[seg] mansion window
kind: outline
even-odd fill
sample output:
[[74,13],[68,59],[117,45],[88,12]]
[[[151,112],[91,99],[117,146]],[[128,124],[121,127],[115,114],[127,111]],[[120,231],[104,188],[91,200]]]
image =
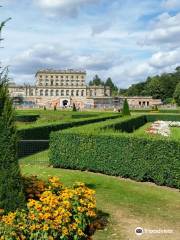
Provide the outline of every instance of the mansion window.
[[43,90],[40,90],[40,96],[43,96]]
[[76,96],[79,96],[79,90],[76,91]]
[[45,96],[48,96],[48,90],[45,90]]
[[81,96],[84,96],[84,90],[81,91]]
[[50,96],[53,96],[53,90],[50,91]]
[[69,96],[69,90],[66,90],[66,96]]
[[53,82],[54,83],[52,79],[51,81],[51,86],[53,86]]
[[74,90],[71,91],[71,96],[74,96]]
[[64,90],[61,90],[61,96],[64,96]]
[[59,90],[56,90],[56,96],[59,96]]

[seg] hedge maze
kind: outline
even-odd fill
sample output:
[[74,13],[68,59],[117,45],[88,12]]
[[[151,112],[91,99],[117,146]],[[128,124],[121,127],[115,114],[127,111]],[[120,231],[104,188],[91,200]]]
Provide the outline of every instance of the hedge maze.
[[133,117],[129,117],[119,118],[98,123],[73,128],[51,133],[50,142],[50,164],[57,168],[66,168],[93,171],[115,176],[119,176],[133,179],[139,181],[149,181],[160,185],[164,185],[172,187],[180,188],[180,141],[166,139],[162,137],[156,138],[141,136],[134,136],[133,131],[148,122],[157,120],[180,121],[180,115],[158,115],[144,115]]

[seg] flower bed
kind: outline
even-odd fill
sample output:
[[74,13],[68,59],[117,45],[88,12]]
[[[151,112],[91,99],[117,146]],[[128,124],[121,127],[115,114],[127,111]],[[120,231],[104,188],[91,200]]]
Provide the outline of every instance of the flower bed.
[[146,132],[152,134],[158,134],[166,137],[170,136],[171,132],[170,127],[180,127],[180,122],[172,121],[155,121],[151,126]]
[[59,239],[66,240],[81,240],[88,239],[89,232],[88,231],[96,216],[96,211],[95,192],[81,183],[76,184],[71,188],[67,188],[55,177],[49,179],[48,183],[38,180],[36,177],[24,179],[27,202],[27,209],[20,209],[15,212],[11,212],[4,216],[1,209],[0,220],[0,240],[17,240],[15,239],[23,240],[27,239],[55,240]]

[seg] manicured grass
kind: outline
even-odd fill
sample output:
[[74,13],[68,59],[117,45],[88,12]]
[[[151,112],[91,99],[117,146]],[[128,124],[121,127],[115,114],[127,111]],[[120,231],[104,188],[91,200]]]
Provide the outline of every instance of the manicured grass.
[[39,126],[49,123],[64,122],[76,121],[79,119],[91,118],[98,117],[102,116],[102,117],[110,114],[114,115],[118,113],[97,112],[89,112],[85,111],[81,112],[75,112],[68,110],[56,110],[58,111],[50,110],[18,110],[15,112],[19,115],[22,115],[37,114],[40,116],[38,120],[36,122],[30,123],[17,122],[17,125],[19,129],[28,127]]
[[26,175],[36,175],[42,179],[46,179],[50,176],[57,176],[61,178],[62,182],[67,185],[71,185],[76,181],[80,181],[85,183],[90,187],[96,190],[97,203],[98,209],[110,214],[110,222],[107,228],[103,231],[98,231],[95,235],[94,240],[101,240],[112,239],[118,240],[137,239],[134,233],[134,229],[139,226],[149,229],[170,229],[175,230],[173,234],[168,236],[162,235],[155,236],[151,238],[144,238],[147,239],[161,239],[159,240],[169,239],[178,240],[180,235],[179,227],[180,215],[180,195],[178,190],[158,186],[148,183],[140,183],[129,180],[98,174],[87,172],[59,169],[55,169],[49,166],[48,165],[48,151],[45,151],[20,160],[22,173]]

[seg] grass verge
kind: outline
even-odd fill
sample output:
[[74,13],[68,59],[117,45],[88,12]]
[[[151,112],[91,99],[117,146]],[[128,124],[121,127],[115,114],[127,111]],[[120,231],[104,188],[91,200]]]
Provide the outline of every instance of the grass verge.
[[45,151],[20,160],[21,170],[24,175],[37,175],[39,178],[46,179],[51,176],[55,176],[59,177],[65,185],[72,185],[73,182],[80,181],[85,183],[96,191],[97,203],[98,208],[104,212],[110,214],[110,221],[108,226],[105,230],[97,232],[94,237],[94,240],[104,240],[108,239],[123,240],[134,239],[132,240],[140,239],[134,234],[134,229],[139,226],[149,229],[173,229],[173,234],[157,235],[144,235],[140,238],[151,240],[155,239],[166,240],[179,240],[180,232],[179,228],[180,216],[180,195],[178,190],[172,189],[165,187],[160,187],[150,183],[140,183],[125,179],[87,172],[59,169],[55,169],[49,166],[48,165],[48,151]]

